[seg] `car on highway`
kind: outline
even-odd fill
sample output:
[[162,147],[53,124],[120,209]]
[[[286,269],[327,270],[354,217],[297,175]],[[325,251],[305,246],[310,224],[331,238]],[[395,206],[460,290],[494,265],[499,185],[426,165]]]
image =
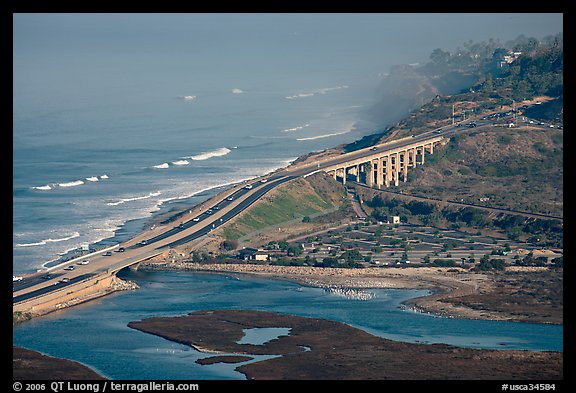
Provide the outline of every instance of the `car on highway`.
[[207,210],[207,212],[206,213],[210,215],[214,213],[213,212],[212,210]]
[[117,249],[116,252],[124,252],[125,250],[125,248],[121,247]]
[[148,243],[148,241],[147,240],[143,240],[139,243],[142,245],[147,245]]
[[103,256],[112,256],[112,252],[110,251],[108,251],[104,253]]
[[75,269],[75,266],[71,265],[65,268],[64,269],[64,270],[71,271]]
[[262,183],[266,183],[267,181],[267,179],[263,179],[259,181]]
[[47,274],[43,276],[42,275],[42,279],[47,280],[52,279],[54,276],[51,274]]
[[234,198],[231,196],[225,199],[229,200],[227,201],[233,201]]
[[88,265],[90,261],[88,260],[81,260],[83,261],[78,261],[77,264],[80,265]]
[[244,188],[250,190],[248,189],[252,189],[254,187],[250,184],[249,184],[244,187]]
[[66,277],[62,279],[58,282],[64,283],[66,283],[70,282],[70,279]]
[[198,217],[197,217],[193,218],[194,223],[195,222],[197,222],[201,219]]
[[13,282],[15,282],[22,281],[23,279],[23,277],[17,276],[13,276]]

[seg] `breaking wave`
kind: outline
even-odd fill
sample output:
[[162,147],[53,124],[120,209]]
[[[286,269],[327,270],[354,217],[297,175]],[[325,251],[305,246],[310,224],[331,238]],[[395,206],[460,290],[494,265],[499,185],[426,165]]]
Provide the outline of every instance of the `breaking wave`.
[[235,94],[240,94],[244,93],[244,91],[238,88],[234,88],[233,90],[232,88],[232,93]]
[[119,201],[113,202],[108,202],[107,205],[110,206],[116,206],[129,202],[146,199],[161,195],[161,192],[157,191],[158,192],[152,192],[146,195],[120,199]]
[[53,239],[51,238],[46,239],[39,241],[41,242],[27,243],[20,243],[16,244],[16,247],[27,247],[45,245],[48,243],[59,242],[67,241],[80,236],[80,232],[75,232],[71,235],[66,237]]
[[184,165],[188,165],[190,162],[187,160],[180,160],[172,162],[173,165],[181,166]]
[[53,188],[49,185],[43,185],[45,186],[40,186],[32,187],[33,189],[42,190],[50,190]]
[[[45,185],[39,186],[34,186],[30,188],[37,190],[45,191],[52,190],[56,188],[66,188],[80,186],[86,183],[82,180],[76,180],[76,181],[57,183],[49,183]],[[91,182],[96,182],[100,179],[106,179],[110,178],[106,175],[99,176],[101,177],[96,176],[86,177],[85,180]]]
[[287,99],[291,100],[301,98],[309,97],[313,96],[317,94],[325,94],[328,92],[337,90],[346,89],[350,86],[347,85],[341,85],[339,86],[324,88],[319,89],[307,92],[303,92],[293,95],[284,97]]
[[158,169],[164,169],[169,168],[169,164],[165,162],[166,163],[164,163],[157,165],[153,166],[153,168]]
[[197,161],[202,160],[206,160],[214,157],[223,156],[228,154],[232,151],[226,147],[222,147],[212,151],[206,152],[204,152],[200,154],[192,156],[182,157],[184,159],[189,159]]
[[59,186],[62,187],[73,187],[78,186],[84,184],[84,181],[80,180],[75,181],[62,183],[58,183]]
[[309,124],[307,122],[306,124],[292,128],[290,128],[282,130],[282,132],[292,132],[302,130],[304,128],[309,126]]
[[334,133],[321,135],[317,136],[310,137],[298,138],[297,141],[306,141],[320,139],[336,136],[345,134],[353,130],[351,129],[341,132]]

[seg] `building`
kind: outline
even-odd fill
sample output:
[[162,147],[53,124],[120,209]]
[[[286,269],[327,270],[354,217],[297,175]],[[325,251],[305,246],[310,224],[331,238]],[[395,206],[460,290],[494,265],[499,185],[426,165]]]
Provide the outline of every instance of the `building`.
[[252,260],[257,261],[268,261],[270,256],[268,251],[263,250],[259,250],[252,248],[245,248],[239,252],[239,256],[241,260],[242,259],[246,261]]

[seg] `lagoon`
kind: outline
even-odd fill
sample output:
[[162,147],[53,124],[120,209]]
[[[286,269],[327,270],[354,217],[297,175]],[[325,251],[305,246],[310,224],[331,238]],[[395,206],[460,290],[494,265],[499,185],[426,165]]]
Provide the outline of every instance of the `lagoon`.
[[285,313],[309,317],[324,318],[346,323],[383,338],[414,343],[443,343],[470,348],[505,349],[523,349],[537,351],[563,351],[563,326],[513,322],[473,320],[438,317],[403,309],[400,304],[407,299],[425,295],[429,291],[419,290],[379,289],[366,290],[374,295],[369,301],[344,298],[320,288],[306,287],[289,281],[265,279],[253,276],[179,271],[175,272],[130,272],[121,274],[123,278],[135,281],[142,287],[138,291],[117,293],[84,305],[61,311],[15,326],[13,334],[14,344],[54,356],[76,360],[94,369],[106,377],[113,379],[244,379],[244,375],[233,370],[240,364],[227,364],[199,365],[194,361],[214,355],[199,352],[190,347],[128,328],[128,322],[156,316],[177,316],[200,310],[221,309],[247,309]]

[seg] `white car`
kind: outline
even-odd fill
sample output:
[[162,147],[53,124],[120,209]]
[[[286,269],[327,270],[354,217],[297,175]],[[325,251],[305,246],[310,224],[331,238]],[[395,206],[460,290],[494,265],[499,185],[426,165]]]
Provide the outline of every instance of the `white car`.
[[88,260],[83,260],[76,263],[79,265],[88,265],[90,261]]
[[22,281],[23,279],[23,277],[17,276],[13,276],[13,282]]

